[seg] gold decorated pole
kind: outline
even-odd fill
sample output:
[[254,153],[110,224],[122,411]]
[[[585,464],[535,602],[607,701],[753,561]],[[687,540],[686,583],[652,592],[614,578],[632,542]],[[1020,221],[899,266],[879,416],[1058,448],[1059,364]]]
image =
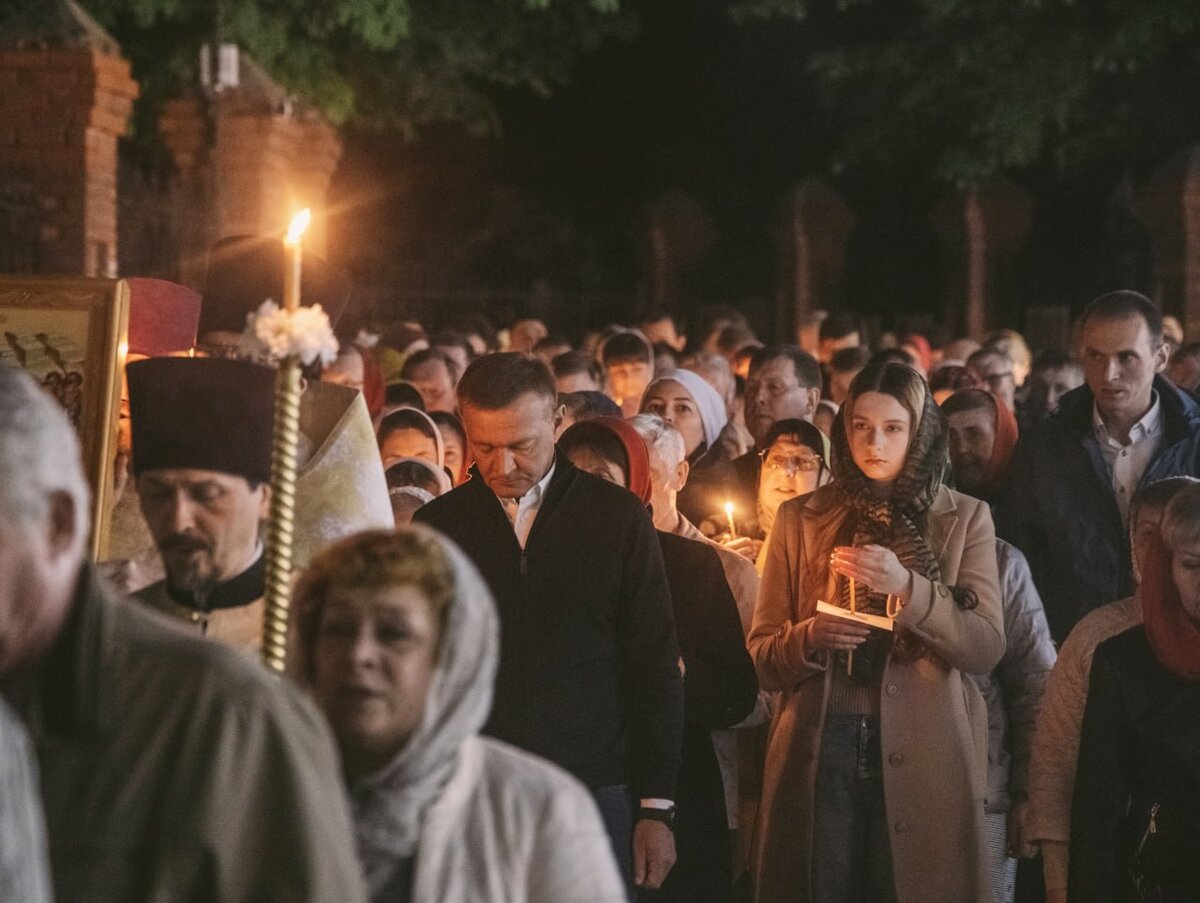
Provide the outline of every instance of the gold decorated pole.
[[[271,476],[271,507],[266,548],[264,612],[262,651],[264,663],[277,672],[284,672],[286,663],[296,506],[297,449],[299,434],[301,389],[300,360],[294,355],[289,355],[281,361],[277,374]],[[290,314],[300,307],[302,256],[302,236],[311,219],[311,211],[306,208],[294,216],[283,241],[285,261],[283,309]]]

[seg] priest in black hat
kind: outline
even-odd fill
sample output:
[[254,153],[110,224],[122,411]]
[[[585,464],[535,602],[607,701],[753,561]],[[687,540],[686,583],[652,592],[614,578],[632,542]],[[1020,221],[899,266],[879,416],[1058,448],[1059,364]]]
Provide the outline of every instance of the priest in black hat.
[[161,556],[167,578],[138,592],[135,597],[158,609],[194,623],[200,631],[239,648],[256,651],[261,645],[264,584],[262,528],[269,514],[271,453],[274,400],[274,370],[248,361],[213,358],[157,358],[132,363],[127,367],[132,433],[132,466],[143,514]]

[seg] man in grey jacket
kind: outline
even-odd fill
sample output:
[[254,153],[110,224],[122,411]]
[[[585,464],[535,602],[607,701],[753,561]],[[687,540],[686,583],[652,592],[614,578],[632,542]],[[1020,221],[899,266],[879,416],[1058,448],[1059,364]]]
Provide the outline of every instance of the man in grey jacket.
[[[989,673],[974,676],[988,708],[988,787],[985,801],[989,859],[993,903],[1010,903],[1014,899],[1017,858],[1032,858],[1036,853],[1027,839],[1028,775],[1035,724],[1045,686],[1056,655],[1043,607],[1024,554],[1015,547],[997,538],[997,561],[1004,621],[1006,649],[999,665]],[[958,490],[979,495],[996,453],[996,400],[987,392],[967,390],[953,396],[944,403],[950,437],[949,448]]]
[[83,557],[89,529],[89,493],[80,463],[78,442],[66,415],[27,373],[0,366],[0,690],[26,723],[37,754],[55,898],[73,901],[360,901],[364,896],[335,749],[320,717],[298,691],[234,650],[192,636],[139,605],[115,597]]

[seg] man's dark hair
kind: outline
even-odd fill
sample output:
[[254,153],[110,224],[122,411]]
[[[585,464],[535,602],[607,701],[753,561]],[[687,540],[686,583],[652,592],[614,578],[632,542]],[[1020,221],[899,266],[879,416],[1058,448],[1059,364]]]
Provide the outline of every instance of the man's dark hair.
[[491,411],[503,409],[514,403],[523,395],[532,393],[544,398],[552,405],[557,395],[554,376],[549,367],[538,357],[518,352],[506,352],[485,355],[472,362],[458,384],[457,395],[460,407],[468,406]]
[[603,363],[607,367],[623,363],[638,363],[653,364],[653,352],[648,342],[642,336],[629,332],[622,332],[613,336],[604,343],[602,354]]
[[429,342],[432,348],[456,347],[464,350],[468,361],[472,360],[475,356],[474,350],[466,334],[453,330],[443,330],[435,335]]
[[660,322],[664,320],[670,320],[677,335],[682,337],[685,333],[685,325],[682,320],[665,308],[652,308],[639,318],[639,323],[643,326]]
[[965,366],[953,364],[943,364],[935,369],[929,376],[929,386],[931,392],[950,390],[956,393],[960,390],[975,387],[975,380]]
[[424,364],[436,361],[440,361],[445,365],[452,381],[458,376],[455,363],[446,353],[435,347],[431,347],[416,352],[408,356],[404,362],[401,372],[401,378],[406,380],[411,379],[416,368]]
[[1189,358],[1196,359],[1200,359],[1200,342],[1193,342],[1180,345],[1171,356],[1172,361],[1180,360]]
[[551,362],[551,368],[556,378],[561,378],[579,374],[587,374],[598,384],[602,384],[604,376],[601,366],[595,361],[594,357],[583,351],[571,351],[556,356]]
[[818,334],[820,341],[842,339],[854,333],[862,334],[858,318],[851,314],[845,313],[832,313],[821,322]]
[[955,392],[941,404],[941,410],[946,417],[955,414],[978,410],[987,410],[993,417],[996,412],[996,401],[990,393],[977,388],[966,388]]
[[657,368],[661,357],[669,358],[674,367],[679,367],[681,356],[677,350],[666,343],[661,342],[653,344],[653,351]]
[[1110,320],[1132,317],[1140,317],[1146,324],[1152,345],[1156,346],[1162,342],[1163,334],[1163,313],[1148,297],[1132,290],[1118,290],[1101,296],[1090,302],[1085,309],[1080,321],[1081,331],[1091,319]]
[[796,346],[788,344],[772,344],[759,349],[752,358],[748,372],[752,374],[771,361],[782,358],[791,360],[797,381],[801,387],[811,389],[822,389],[823,380],[819,363],[812,355]]
[[909,367],[914,367],[915,361],[912,355],[902,348],[895,347],[882,349],[874,353],[868,360],[868,367],[885,363],[895,363],[902,364]]
[[567,392],[558,396],[558,403],[563,406],[567,414],[574,422],[578,422],[604,416],[622,417],[621,409],[614,401],[602,392],[592,391]]
[[830,360],[829,367],[832,372],[847,373],[864,369],[871,356],[870,349],[861,346],[838,349]]
[[[1039,353],[1034,359],[1032,366],[1033,372],[1070,367],[1080,368],[1080,362],[1065,352],[1055,349],[1048,349]],[[1195,346],[1200,355],[1200,342]]]
[[425,399],[421,397],[421,391],[410,382],[399,382],[397,383],[388,383],[387,389],[384,393],[383,401],[384,405],[402,405],[407,408],[415,408],[419,411],[425,410]]
[[1007,360],[1011,365],[1012,361],[1008,353],[999,348],[991,346],[984,346],[971,354],[967,359],[966,364],[968,368],[979,365],[983,361],[989,358],[999,358]]
[[722,328],[718,334],[716,342],[717,351],[726,356],[731,356],[748,345],[759,344],[759,340],[751,328],[743,323],[732,323]]

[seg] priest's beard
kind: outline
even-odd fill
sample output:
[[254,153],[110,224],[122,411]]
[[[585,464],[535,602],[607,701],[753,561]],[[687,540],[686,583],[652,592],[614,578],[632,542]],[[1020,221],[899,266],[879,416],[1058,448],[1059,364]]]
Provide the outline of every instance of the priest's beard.
[[188,534],[171,534],[162,541],[159,547],[170,586],[177,592],[189,593],[198,600],[206,596],[218,583],[213,546],[200,537]]

